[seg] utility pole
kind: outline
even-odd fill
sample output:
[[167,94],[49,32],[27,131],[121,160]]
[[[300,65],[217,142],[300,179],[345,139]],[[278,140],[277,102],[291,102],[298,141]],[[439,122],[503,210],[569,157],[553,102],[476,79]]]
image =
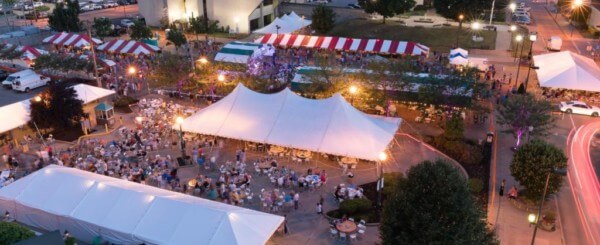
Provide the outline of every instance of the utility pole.
[[100,79],[98,75],[97,62],[97,60],[95,50],[95,44],[91,34],[91,26],[90,22],[87,22],[87,28],[90,45],[90,50],[91,48],[93,62],[94,68],[94,74],[96,82],[98,87],[102,88],[102,84]]
[[494,12],[495,0],[493,0],[492,3],[490,17],[489,25],[491,26],[492,24],[493,14]]

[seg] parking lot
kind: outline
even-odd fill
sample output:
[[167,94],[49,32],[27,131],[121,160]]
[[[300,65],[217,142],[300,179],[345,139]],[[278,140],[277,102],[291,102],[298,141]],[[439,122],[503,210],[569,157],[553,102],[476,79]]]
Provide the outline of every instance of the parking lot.
[[[33,97],[38,93],[42,91],[47,87],[45,86],[34,89],[28,93],[23,93],[11,90],[4,88],[0,88],[0,107],[20,101],[28,99]],[[2,115],[3,117],[7,116],[11,116],[9,115]]]

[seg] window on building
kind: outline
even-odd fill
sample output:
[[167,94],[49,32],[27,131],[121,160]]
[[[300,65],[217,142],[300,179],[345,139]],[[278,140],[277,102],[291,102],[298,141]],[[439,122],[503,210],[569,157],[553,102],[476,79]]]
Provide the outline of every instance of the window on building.
[[269,25],[272,22],[273,18],[273,14],[268,14],[270,15],[267,15],[263,17],[264,25],[265,26]]
[[258,19],[254,19],[250,20],[250,30],[253,31],[257,29],[259,29],[259,19],[257,18]]

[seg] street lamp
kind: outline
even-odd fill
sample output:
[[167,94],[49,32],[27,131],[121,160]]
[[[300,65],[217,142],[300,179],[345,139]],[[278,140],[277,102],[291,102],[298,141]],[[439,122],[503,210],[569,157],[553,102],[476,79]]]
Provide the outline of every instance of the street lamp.
[[531,227],[531,225],[536,224],[537,218],[536,214],[530,213],[528,216],[528,220],[530,224],[529,223],[529,227]]
[[355,95],[358,91],[358,89],[355,85],[351,85],[349,88],[349,91],[351,95],[351,105],[353,105],[353,100]]
[[224,82],[225,80],[225,76],[223,74],[219,74],[217,78],[218,81],[220,82]]
[[462,14],[461,13],[458,17],[459,21],[459,25],[457,30],[456,39],[456,48],[459,48],[459,36],[462,25],[463,19],[464,19],[464,15]]
[[131,66],[129,67],[128,68],[128,72],[130,75],[134,75],[136,72],[137,71],[135,67]]
[[522,42],[523,38],[524,37],[520,34],[518,34],[517,36],[516,34],[515,40],[517,43],[517,45],[514,52],[515,60],[516,62],[517,56],[517,52],[519,47],[519,43]]
[[386,161],[388,157],[386,153],[384,152],[380,152],[378,156],[379,161],[377,161],[377,165],[378,179],[377,183],[378,199],[377,205],[379,210],[381,207],[381,194],[384,182],[383,177],[383,175],[382,162]]
[[181,151],[182,159],[184,162],[186,158],[185,149],[185,142],[183,138],[183,136],[182,125],[184,121],[183,117],[179,116],[176,118],[176,122],[179,126],[180,145]]
[[473,23],[472,21],[471,28],[473,30],[477,30],[481,29],[481,23],[477,22],[479,21],[474,21]]
[[509,10],[510,8],[511,12],[514,12],[515,11],[517,6],[516,3],[510,3],[509,6]]
[[[541,214],[542,207],[545,200],[548,187],[551,174],[554,174],[564,176],[568,173],[566,168],[562,168],[558,169],[559,168],[555,168],[549,171],[548,171],[544,189],[543,195],[539,205],[537,215],[535,221],[535,225],[531,243],[531,245],[534,245],[538,226],[539,224],[539,218]],[[530,221],[531,223],[531,218]]]
[[[521,46],[521,48],[518,59],[518,66],[517,73],[515,81],[515,85],[518,85],[518,81],[520,69],[521,59],[524,46],[524,42]],[[531,56],[531,51],[533,44],[533,42],[535,42],[537,38],[536,34],[532,33],[529,35],[529,39],[531,43],[530,48],[530,54]]]
[[42,100],[41,96],[37,95],[39,96],[35,96],[34,99],[35,102],[41,102]]
[[208,63],[208,60],[204,57],[203,57],[198,60],[202,65],[203,63],[203,65]]
[[571,7],[571,15],[569,19],[569,23],[571,26],[571,32],[570,36],[572,40],[573,34],[573,30],[574,32],[575,27],[572,23],[572,20],[576,10],[583,5],[583,0],[574,0]]

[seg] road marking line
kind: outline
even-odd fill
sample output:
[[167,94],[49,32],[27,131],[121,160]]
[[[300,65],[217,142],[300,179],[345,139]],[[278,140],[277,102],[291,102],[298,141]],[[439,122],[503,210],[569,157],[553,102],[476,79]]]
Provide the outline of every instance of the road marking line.
[[557,199],[559,198],[554,198],[556,208],[557,212],[557,214],[559,222],[557,223],[561,224],[560,230],[561,232],[561,240],[562,244],[566,244],[564,229],[562,225],[562,217],[560,211],[560,210]]
[[572,117],[572,114],[569,114],[569,117],[572,124],[572,128],[575,128],[576,126]]

